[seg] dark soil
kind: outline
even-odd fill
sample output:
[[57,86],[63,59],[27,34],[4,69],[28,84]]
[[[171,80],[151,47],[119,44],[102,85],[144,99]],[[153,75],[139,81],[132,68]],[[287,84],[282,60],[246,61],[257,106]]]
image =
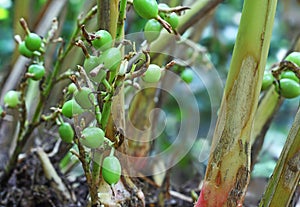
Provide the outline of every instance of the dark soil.
[[[88,192],[84,177],[79,177],[73,183],[64,178],[64,183],[68,186],[70,191],[74,191],[77,201],[73,202],[68,201],[53,188],[52,187],[52,181],[46,179],[40,162],[35,153],[29,155],[24,159],[19,162],[13,174],[9,180],[6,186],[1,186],[0,201],[0,206],[23,207],[30,207],[28,206],[36,207],[51,207],[55,206],[57,207],[68,206],[72,207],[79,206],[86,206],[86,199]],[[76,188],[71,187],[75,185],[81,186]]]
[[[45,176],[39,160],[36,153],[32,153],[20,160],[10,179],[8,181],[5,186],[0,186],[0,207],[66,207],[81,207],[86,206],[87,202],[88,189],[85,178],[84,176],[78,176],[75,180],[71,181],[61,174],[59,174],[70,193],[75,195],[76,199],[74,202],[66,199],[57,191],[53,187],[53,181],[49,181]],[[151,207],[164,206],[173,207],[192,207],[193,203],[184,199],[187,198],[191,198],[191,192],[195,191],[198,196],[199,192],[196,190],[200,181],[201,175],[197,176],[198,180],[190,180],[180,187],[171,185],[168,181],[164,183],[163,187],[156,186],[151,177],[135,179],[136,185],[143,190],[145,196],[146,206]],[[245,202],[245,207],[254,207],[258,205],[262,193],[267,182],[266,178],[265,179],[252,180],[249,186]],[[299,198],[300,191],[298,187],[293,200],[290,206],[295,207]],[[173,196],[169,194],[170,190],[179,194],[179,195]],[[58,169],[56,162],[58,160],[51,160],[54,166]]]
[[[0,206],[11,207],[61,207],[65,206],[72,207],[79,207],[86,206],[87,203],[88,187],[84,176],[77,177],[77,180],[71,181],[61,174],[64,184],[68,187],[69,191],[75,195],[76,201],[67,200],[57,191],[52,187],[53,181],[49,181],[45,176],[39,159],[35,152],[20,160],[10,179],[8,181],[5,186],[1,186],[0,195]],[[154,182],[150,180],[152,178],[136,179],[136,185],[141,188],[145,195],[146,206],[153,207],[158,206],[159,200],[164,203],[164,206],[184,206],[186,207],[193,206],[193,203],[174,197],[166,193],[166,189],[155,186]],[[190,196],[191,187],[185,186],[181,189],[174,189],[170,186],[168,187],[173,190]]]

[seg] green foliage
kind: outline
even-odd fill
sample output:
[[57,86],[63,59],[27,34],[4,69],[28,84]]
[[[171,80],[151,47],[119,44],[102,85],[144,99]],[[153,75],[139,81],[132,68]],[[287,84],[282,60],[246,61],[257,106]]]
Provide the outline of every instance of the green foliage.
[[0,71],[3,70],[3,65],[4,65],[8,64],[10,59],[11,59],[11,55],[15,47],[15,44],[13,38],[12,39],[13,35],[12,23],[13,17],[12,19],[13,13],[11,8],[12,2],[10,1],[2,1],[4,2],[0,2],[0,25],[1,23],[0,31],[1,35],[0,36],[0,57],[1,55],[0,62]]
[[0,7],[0,21],[3,20],[7,19],[9,15],[9,14],[8,10]]

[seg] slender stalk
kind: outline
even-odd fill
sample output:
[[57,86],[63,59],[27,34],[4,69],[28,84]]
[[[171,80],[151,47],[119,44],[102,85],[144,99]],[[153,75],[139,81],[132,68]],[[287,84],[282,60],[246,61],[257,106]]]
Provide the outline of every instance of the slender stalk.
[[117,30],[116,35],[116,39],[118,40],[122,38],[124,34],[123,35],[124,31],[124,21],[126,17],[126,12],[127,0],[121,0],[120,3],[120,8],[118,20]]
[[[95,197],[98,201],[98,195],[97,190],[94,189],[93,181],[91,172],[90,171],[90,158],[84,148],[81,144],[79,140],[76,137],[75,142],[77,145],[79,150],[79,154],[78,156],[77,152],[72,151],[70,152],[77,156],[81,163],[83,168],[83,170],[85,174],[86,180],[89,188],[89,192],[91,197],[92,202]],[[75,121],[78,122],[78,120]]]
[[[121,14],[117,15],[119,11],[118,9],[118,5],[119,1],[117,0],[97,0],[98,14],[98,27],[102,29],[104,29],[110,32],[114,40],[116,37],[116,31],[118,26],[117,23],[117,17]],[[112,105],[111,99],[111,95],[103,106],[101,121],[101,127],[105,130],[109,119]],[[105,84],[107,84],[107,81],[105,81]],[[113,94],[112,90],[110,93]]]
[[186,11],[186,13],[181,17],[180,18],[180,23],[178,29],[179,33],[183,33],[185,31],[190,27],[198,22],[199,22],[199,20],[203,18],[220,3],[224,1],[222,0],[197,0],[192,6],[191,4],[191,9]]
[[275,90],[274,86],[271,86],[265,93],[261,100],[255,113],[252,133],[251,136],[251,140],[250,144],[252,148],[251,153],[251,170],[252,170],[259,154],[261,150],[264,140],[266,134],[269,128],[274,115],[280,107],[282,103],[283,99],[279,97],[278,93]]
[[39,101],[35,110],[34,115],[32,120],[21,132],[18,137],[16,146],[8,162],[5,167],[4,173],[5,174],[1,175],[0,182],[1,184],[7,181],[12,173],[12,172],[16,165],[19,154],[22,152],[23,148],[27,142],[35,128],[40,124],[40,118],[44,107],[46,103],[45,99],[49,96],[51,89],[52,89],[56,79],[56,77],[61,67],[60,67],[66,57],[74,45],[73,43],[78,34],[80,30],[80,26],[90,19],[95,13],[95,8],[93,8],[85,17],[78,21],[78,26],[72,35],[71,40],[68,44],[65,51],[60,50],[58,59],[55,64],[53,72],[46,81],[45,88],[42,94],[41,92]]
[[95,108],[95,114],[96,120],[98,125],[101,125],[101,120],[102,116],[99,105],[96,105]]
[[[117,19],[116,17],[118,13],[118,1],[114,0],[97,0],[97,5],[98,27],[100,29],[104,29],[110,32],[113,38],[116,38]],[[102,152],[93,151],[94,157],[92,161],[92,189],[90,190],[91,198],[92,205],[97,205],[99,201],[98,192],[100,180],[100,175],[102,156]],[[100,123],[101,128],[106,131],[106,127],[110,116],[112,102],[111,98],[113,94],[113,90],[107,80],[104,81],[106,87],[109,92],[109,95],[105,97],[109,100],[105,100],[103,107],[100,121],[100,117],[96,117],[98,123]]]
[[[194,1],[194,3],[189,7],[192,9],[187,10],[179,19],[179,24],[177,29],[179,34],[182,34],[189,28],[200,21],[200,20],[208,15],[210,11],[214,9],[217,5],[223,1],[224,0],[197,0],[199,1]],[[175,34],[173,38],[171,38],[172,36],[166,31],[162,31],[161,34],[158,39],[151,44],[151,51],[157,51],[162,52],[166,46],[167,46],[173,42],[175,42]],[[153,60],[153,56],[152,54],[152,58]]]
[[[149,130],[143,134],[144,140],[141,142],[135,141],[133,140],[138,140],[138,137],[141,137],[140,131],[128,128],[128,125],[133,126],[141,130],[149,126],[149,120],[148,116],[150,111],[155,107],[155,103],[148,100],[154,100],[156,94],[156,90],[148,89],[142,93],[138,93],[131,102],[128,117],[130,124],[127,124],[127,131],[133,139],[128,140],[128,146],[127,153],[134,156],[147,156],[149,152],[151,143],[149,142],[145,142],[151,135]],[[211,1],[205,0],[198,0],[193,3],[190,7],[191,9],[185,11],[185,13],[181,16],[179,22],[178,31],[181,35],[185,31],[191,26],[195,23],[201,21],[199,20],[207,14],[203,11],[209,11],[214,8],[218,4],[223,0],[215,0]],[[150,47],[152,52],[155,52],[151,56],[151,61],[159,61],[159,54],[163,53],[166,48],[170,49],[170,45],[175,43],[176,41],[175,35],[171,35],[166,31],[162,31],[158,39],[152,43]],[[142,68],[141,70],[135,72],[128,75],[127,78],[134,78],[136,74],[137,76],[145,72]],[[203,15],[198,15],[200,13]],[[193,20],[191,23],[191,18]]]
[[255,115],[255,119],[252,136],[251,141],[251,146],[255,140],[255,139],[259,134],[269,118],[273,115],[274,111],[275,110],[279,100],[279,96],[277,92],[275,91],[273,85],[266,93],[259,105]]
[[75,30],[72,35],[70,40],[64,51],[63,52],[63,48],[60,49],[58,59],[50,76],[49,75],[46,81],[46,86],[44,90],[43,95],[47,98],[54,84],[58,73],[65,58],[69,53],[74,46],[74,43],[78,35],[81,30],[81,26],[87,22],[91,17],[95,15],[96,11],[96,7],[93,7],[86,15],[85,17],[80,20],[78,20],[78,24]]
[[[282,104],[284,99],[281,96],[281,99],[276,91],[275,93],[274,87],[270,87],[265,93],[260,102],[257,110],[255,114],[254,123],[252,134],[251,142],[252,150],[252,163],[255,163],[256,159],[257,155],[258,156],[262,146],[264,140],[265,134],[266,134],[268,129],[275,114]],[[295,51],[296,51],[300,44],[299,40],[299,36],[298,36],[290,49],[285,56],[286,57],[290,52]],[[273,68],[273,70],[278,70],[275,68]],[[253,164],[252,167],[254,166]]]
[[300,108],[297,113],[292,127],[290,131],[286,142],[276,166],[273,174],[269,181],[267,188],[263,197],[259,205],[261,207],[265,207],[278,206],[283,207],[288,206],[295,191],[297,186],[299,185],[300,175]]
[[91,174],[92,178],[92,182],[90,191],[91,196],[92,204],[97,204],[98,202],[98,191],[100,179],[99,176],[100,176],[101,164],[103,156],[102,152],[94,151],[93,153],[92,172]]
[[109,101],[108,99],[108,101],[104,103],[102,115],[101,122],[101,127],[104,129],[106,129],[106,127],[108,123],[109,118],[111,114],[111,110],[112,102],[111,97]]
[[237,38],[223,97],[213,138],[213,142],[206,173],[203,187],[197,203],[195,207],[200,207],[238,206],[242,206],[246,190],[250,176],[250,149],[251,133],[254,115],[257,107],[261,86],[262,79],[264,71],[269,48],[277,1],[275,0],[245,0]]

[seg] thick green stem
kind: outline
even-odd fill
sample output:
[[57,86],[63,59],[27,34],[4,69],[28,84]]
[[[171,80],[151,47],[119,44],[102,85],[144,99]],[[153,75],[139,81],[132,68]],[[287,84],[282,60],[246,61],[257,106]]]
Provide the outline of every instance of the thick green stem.
[[118,12],[119,0],[97,0],[98,14],[98,28],[106,30],[110,32],[114,40],[115,37],[116,39],[116,34],[118,18]]
[[110,8],[109,10],[110,5],[110,3],[109,5],[110,0],[97,0],[97,4],[98,16],[97,14],[98,22],[98,28],[101,29],[109,30],[110,20],[110,18],[108,18],[110,15]]
[[300,120],[300,108],[297,113],[292,127],[290,131],[285,145],[275,168],[272,176],[269,181],[267,188],[259,206],[262,207],[267,207],[276,206],[285,207],[289,206],[289,204],[297,186],[299,185],[300,173]]
[[220,109],[217,123],[213,138],[212,147],[206,173],[204,184],[198,201],[196,207],[242,206],[243,201],[250,176],[250,151],[251,133],[254,115],[257,107],[261,86],[262,79],[264,71],[269,48],[277,2],[277,0],[245,0],[238,33],[228,76]]

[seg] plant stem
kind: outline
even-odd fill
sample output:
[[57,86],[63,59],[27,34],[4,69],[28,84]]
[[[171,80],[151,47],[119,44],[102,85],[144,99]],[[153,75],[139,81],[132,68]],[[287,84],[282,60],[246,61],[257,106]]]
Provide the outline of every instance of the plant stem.
[[98,14],[98,27],[99,29],[103,29],[109,31],[113,38],[114,39],[116,38],[116,34],[118,18],[118,12],[119,0],[97,0]]
[[214,134],[213,141],[206,173],[203,187],[196,206],[197,207],[242,206],[246,190],[250,176],[250,149],[251,133],[254,115],[257,107],[261,86],[262,79],[264,71],[269,48],[277,2],[277,0],[245,0],[238,33],[229,72]]
[[273,86],[266,91],[259,104],[255,113],[253,125],[253,128],[251,136],[251,140],[250,144],[252,148],[251,153],[251,172],[256,162],[262,148],[265,136],[269,128],[275,114],[277,112],[281,105],[283,101],[283,99],[279,97],[278,93],[275,91],[275,87]]
[[46,81],[46,86],[44,90],[43,94],[46,98],[48,96],[50,92],[57,77],[57,75],[65,58],[69,53],[74,46],[75,41],[78,35],[81,30],[81,26],[85,24],[92,16],[94,16],[97,10],[96,7],[93,7],[86,15],[86,16],[79,20],[76,28],[72,35],[70,40],[64,51],[63,52],[63,48],[60,49],[58,59],[54,67],[53,71],[50,76],[49,75]]
[[110,97],[108,101],[104,103],[103,108],[101,122],[101,126],[103,129],[107,129],[106,128],[110,115],[112,103],[111,99]]
[[[118,13],[118,1],[114,0],[97,0],[97,6],[98,24],[98,28],[106,30],[110,32],[113,38],[115,38],[117,25],[116,17]],[[100,170],[101,170],[102,152],[93,151],[94,156],[92,168],[92,185],[90,191],[92,205],[96,205],[99,199],[98,195]],[[106,98],[109,98],[105,102],[102,109],[101,120],[96,114],[97,123],[101,122],[100,127],[105,131],[110,116],[111,108],[111,103],[112,103],[111,99],[114,91],[111,87],[107,80],[103,80],[109,94]]]
[[101,124],[101,120],[102,116],[99,105],[96,105],[95,108],[95,115],[97,123],[100,127]]
[[275,91],[273,85],[266,93],[259,105],[255,114],[255,120],[253,128],[253,131],[251,139],[251,146],[255,141],[255,139],[260,135],[258,134],[262,132],[264,126],[273,115],[276,109],[280,99],[278,93]]
[[143,132],[143,141],[137,141],[141,139],[141,131],[148,128],[152,124],[149,121],[149,115],[151,111],[155,108],[155,103],[154,98],[156,94],[157,88],[153,87],[154,88],[148,88],[141,92],[136,95],[131,102],[128,114],[128,123],[126,123],[127,128],[126,130],[128,134],[131,138],[128,142],[128,146],[127,153],[131,156],[135,156],[139,157],[147,156],[151,147],[150,137],[151,135],[151,130],[146,130],[148,131]]
[[114,156],[115,149],[116,148],[112,147],[110,153],[109,157],[110,156]]
[[[251,140],[252,152],[251,161],[252,159],[252,168],[253,168],[256,161],[257,156],[258,156],[263,144],[264,138],[268,130],[272,120],[274,116],[282,104],[284,100],[283,98],[279,96],[277,92],[275,92],[274,87],[270,87],[265,93],[260,102],[257,110],[255,114],[254,123]],[[300,42],[297,40],[299,40],[299,36],[298,36],[290,50],[289,50],[285,56],[285,57],[292,51],[297,51],[297,47],[299,47]],[[277,70],[277,68],[273,68],[273,70]]]
[[295,191],[297,186],[299,185],[300,175],[300,169],[299,165],[300,161],[300,107],[297,113],[292,127],[290,131],[286,142],[279,159],[275,168],[272,176],[269,181],[267,188],[263,197],[259,205],[261,207],[265,207],[278,206],[283,207],[288,206]]
[[209,14],[211,10],[212,10],[217,7],[216,6],[222,2],[224,1],[222,0],[197,0],[192,6],[191,4],[191,9],[186,11],[186,14],[181,17],[180,18],[180,23],[178,28],[178,32],[181,33],[182,33],[188,29],[190,27],[198,22],[199,22],[199,20],[203,18],[208,14]]
[[[78,158],[80,161],[82,165],[85,175],[89,189],[90,197],[91,195],[91,199],[93,202],[93,199],[98,197],[97,191],[94,190],[94,188],[92,176],[90,170],[90,158],[84,148],[81,144],[79,140],[76,137],[75,142],[77,145],[79,150],[79,154]],[[96,202],[99,200],[97,198]]]
[[88,20],[95,14],[96,9],[94,7],[85,17],[78,22],[78,26],[72,35],[70,42],[69,42],[65,51],[61,48],[59,52],[59,56],[54,67],[52,74],[48,77],[46,81],[46,85],[44,91],[40,94],[40,99],[35,110],[34,115],[32,120],[25,128],[20,131],[17,141],[16,146],[8,162],[5,167],[4,174],[1,176],[0,181],[1,184],[7,181],[12,173],[12,172],[16,165],[18,158],[19,154],[22,152],[23,148],[27,142],[35,128],[40,124],[40,118],[44,107],[46,103],[45,99],[48,97],[55,81],[61,65],[67,55],[70,51],[74,45],[73,44],[80,30],[80,25],[84,24]]
[[98,188],[100,181],[100,176],[101,164],[103,156],[103,152],[99,152],[95,150],[93,153],[93,160],[92,165],[93,163],[92,170],[92,183],[91,188],[92,186],[91,193],[92,203],[95,204],[98,202]]
[[[197,0],[199,1],[194,1],[189,10],[186,11],[185,14],[179,17],[178,34],[182,34],[189,28],[194,24],[195,24],[201,20],[202,18],[206,17],[209,12],[214,9],[217,5],[223,1],[224,0]],[[161,53],[171,42],[175,42],[176,38],[175,35],[171,35],[165,31],[162,31],[158,39],[151,44],[151,51]],[[154,58],[152,54],[152,59]]]
[[97,13],[98,25],[98,29],[103,29],[109,31],[110,19],[110,14],[109,4],[110,0],[97,0],[97,8],[98,12]]
[[117,27],[116,38],[118,40],[122,38],[123,38],[124,28],[124,21],[126,17],[126,12],[127,0],[121,0],[120,3],[120,9],[119,14]]

